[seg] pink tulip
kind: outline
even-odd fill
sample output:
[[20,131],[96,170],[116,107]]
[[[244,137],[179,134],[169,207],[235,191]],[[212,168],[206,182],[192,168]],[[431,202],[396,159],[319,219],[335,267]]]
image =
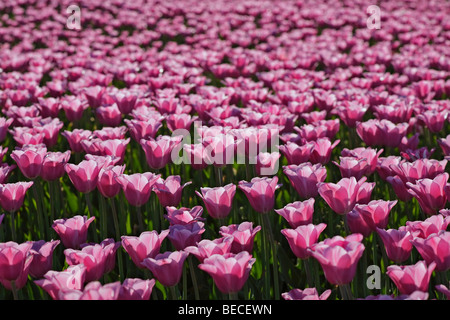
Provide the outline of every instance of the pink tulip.
[[291,165],[283,167],[283,172],[288,178],[291,184],[295,189],[301,198],[304,199],[314,198],[318,196],[318,191],[317,184],[325,181],[327,175],[327,171],[325,167],[320,164],[313,165],[310,163],[305,163],[297,166]]
[[112,95],[112,97],[121,113],[124,114],[130,114],[134,108],[136,104],[138,97],[135,93],[128,91],[124,91],[122,90]]
[[202,264],[197,265],[200,269],[206,272],[212,277],[217,288],[223,293],[236,293],[241,290],[247,280],[251,270],[252,266],[256,260],[247,251],[243,251],[237,254],[232,254],[232,253],[223,255],[217,254],[205,259]]
[[183,146],[183,150],[186,154],[187,158],[187,163],[191,165],[194,170],[202,170],[206,168],[209,164],[212,164],[212,161],[206,151],[205,145],[201,144],[186,144],[184,145]]
[[15,120],[12,118],[8,118],[0,117],[0,142],[2,142],[5,140],[8,130],[8,129],[13,122]]
[[65,131],[60,134],[65,137],[69,143],[70,147],[73,152],[82,152],[83,148],[80,142],[83,140],[89,139],[92,135],[92,131],[88,130],[80,129],[75,129],[72,131]]
[[297,228],[298,226],[311,224],[313,216],[315,199],[311,198],[304,201],[298,201],[291,203],[287,205],[281,209],[275,210],[275,212],[283,217],[289,224],[293,229]]
[[188,246],[183,250],[194,255],[198,259],[201,264],[205,259],[215,254],[223,255],[231,252],[231,248],[233,241],[233,236],[228,236],[226,237],[220,238],[212,240],[205,239],[198,242],[196,246]]
[[105,126],[119,126],[122,120],[122,114],[116,104],[114,104],[110,106],[102,106],[98,107],[95,111],[96,118],[99,122],[101,124]]
[[88,218],[85,216],[76,215],[74,217],[66,219],[58,219],[53,222],[52,227],[60,237],[64,247],[74,249],[79,249],[80,245],[86,242],[87,238],[88,227],[95,217]]
[[358,159],[351,157],[340,157],[340,164],[333,160],[333,162],[339,169],[342,177],[345,178],[355,177],[358,180],[367,175],[369,170],[369,165],[366,159]]
[[417,119],[422,121],[424,122],[426,127],[430,132],[437,133],[441,131],[443,129],[448,116],[448,112],[443,112],[436,110],[426,110],[417,116]]
[[260,152],[256,158],[255,171],[257,176],[269,176],[277,174],[279,166],[279,160],[280,156],[281,156],[279,152],[274,152],[270,153],[266,152]]
[[60,291],[61,292],[72,290],[82,290],[85,282],[86,268],[83,264],[76,265],[70,266],[66,269],[62,271],[55,271],[51,270],[46,273],[43,279],[36,280],[33,282],[46,291],[50,296],[53,300],[58,300]]
[[126,278],[123,282],[120,288],[118,300],[149,300],[155,283],[155,279],[148,279],[144,280],[137,278]]
[[64,254],[66,258],[66,262],[70,265],[82,264],[86,266],[86,282],[95,281],[100,279],[105,273],[106,263],[109,251],[109,248],[105,248],[98,244],[84,246],[81,250],[67,249],[64,250]]
[[[371,200],[371,196],[374,189],[376,183],[374,182],[363,182],[359,187],[358,192],[356,196],[356,203],[359,204],[368,204]],[[361,178],[364,179],[365,177]]]
[[197,120],[198,117],[194,116],[194,117],[188,114],[172,114],[168,116],[167,115],[166,121],[168,129],[172,132],[176,130],[181,129],[189,130],[193,122]]
[[393,282],[394,282],[400,293],[405,294],[410,294],[416,291],[428,292],[429,283],[432,273],[436,265],[433,261],[428,267],[425,261],[419,261],[414,265],[402,265],[404,266],[391,265],[387,267],[387,271],[386,273]]
[[42,167],[40,175],[44,181],[53,181],[58,179],[64,176],[65,172],[64,168],[65,164],[69,161],[71,153],[70,150],[63,153],[61,152],[49,152],[45,155],[42,163]]
[[360,214],[372,231],[376,231],[376,227],[377,228],[385,229],[388,223],[389,215],[390,212],[397,202],[397,200],[391,201],[377,200],[373,200],[366,204],[356,204],[353,210],[358,212]]
[[282,298],[285,300],[327,300],[331,293],[331,289],[325,290],[319,297],[319,295],[316,288],[307,288],[303,290],[299,289],[293,289],[288,292],[282,293]]
[[119,281],[102,285],[99,281],[92,281],[85,286],[83,291],[75,290],[70,290],[60,291],[58,298],[60,300],[93,300],[97,301],[106,300],[118,300],[120,290],[121,286]]
[[403,227],[397,229],[391,229],[385,230],[378,227],[376,230],[380,237],[384,245],[386,252],[388,258],[396,263],[401,263],[405,261],[410,257],[413,246],[411,242],[413,238],[412,234]]
[[89,105],[83,102],[77,97],[70,96],[70,100],[69,97],[68,97],[62,100],[61,101],[61,107],[64,111],[67,118],[70,122],[78,121],[82,119],[84,110],[86,110],[89,106]]
[[245,194],[251,205],[255,211],[262,214],[270,212],[273,209],[275,201],[275,191],[281,186],[277,184],[279,177],[275,176],[272,178],[261,178],[257,177],[252,179],[250,182],[244,181],[240,181],[238,186]]
[[288,141],[285,145],[279,145],[280,151],[286,158],[288,162],[288,165],[298,165],[309,161],[312,152],[315,146],[313,142],[310,142],[303,145],[299,145],[293,142]]
[[234,224],[227,226],[221,226],[219,232],[223,237],[232,236],[233,240],[231,251],[233,253],[238,253],[242,251],[246,251],[250,253],[253,251],[254,239],[257,233],[261,230],[261,226],[253,227],[253,223],[245,221],[240,224]]
[[321,196],[327,203],[332,209],[332,210],[341,215],[346,214],[352,210],[357,202],[357,197],[360,186],[365,182],[366,178],[364,177],[358,181],[353,177],[349,178],[343,178],[336,183],[318,183],[318,191]]
[[134,140],[138,142],[142,139],[155,138],[158,130],[162,127],[162,120],[158,118],[150,118],[152,119],[145,120],[131,119],[133,120],[123,119],[128,128],[131,136]]
[[196,191],[196,193],[204,202],[206,208],[210,216],[215,219],[221,219],[227,217],[231,211],[233,199],[235,195],[236,189],[236,185],[232,184],[229,184],[222,187],[217,187],[211,188],[207,187],[203,188],[200,188],[201,192]]
[[369,237],[372,232],[373,231],[364,218],[359,212],[354,209],[353,210],[346,214],[346,221],[348,225],[349,231],[352,233],[359,233],[363,235],[365,237]]
[[46,147],[38,147],[34,148],[30,147],[25,149],[19,149],[12,151],[11,156],[16,163],[23,175],[29,179],[34,179],[40,175],[44,158],[47,153]]
[[102,167],[99,172],[97,183],[97,188],[102,195],[107,198],[112,198],[116,196],[121,190],[121,186],[116,181],[116,177],[123,174],[125,169],[125,165],[121,166],[115,166],[111,165],[111,166]]
[[417,237],[411,241],[414,246],[422,257],[427,263],[429,266],[433,261],[436,265],[435,270],[438,271],[447,271],[450,267],[450,232],[440,231],[439,233],[435,233],[424,239]]
[[47,242],[44,240],[40,240],[38,241],[34,241],[30,250],[30,253],[34,256],[30,266],[29,272],[32,277],[36,278],[40,278],[44,276],[47,272],[53,268],[53,252],[56,247],[60,242],[59,240],[54,240]]
[[332,143],[328,138],[320,138],[313,142],[314,143],[314,147],[311,153],[310,160],[311,163],[315,164],[319,163],[323,165],[327,164],[330,160],[332,151],[340,142],[340,140],[337,140]]
[[450,216],[444,216],[439,214],[437,215],[433,215],[422,221],[421,220],[417,221],[406,221],[406,229],[412,234],[414,238],[418,237],[424,239],[428,238],[431,234],[438,233],[443,230],[445,231],[450,223]]
[[436,285],[435,288],[438,291],[444,294],[445,295],[447,300],[450,300],[450,288],[449,290],[450,285],[449,283],[449,287],[446,287],[442,284],[438,284],[440,285]]
[[167,215],[164,216],[170,223],[170,225],[186,225],[192,222],[201,221],[205,220],[201,216],[203,212],[203,208],[200,206],[194,206],[193,208],[189,208],[183,207],[179,208],[173,207],[166,207]]
[[447,201],[447,197],[445,191],[446,186],[449,178],[449,174],[445,172],[443,174],[439,174],[433,179],[429,179],[427,178],[418,180],[415,184],[408,182],[405,184],[410,188],[408,192],[415,197],[418,201],[422,209],[426,214],[431,215],[436,214],[439,210],[444,208]]
[[353,234],[343,238],[340,236],[335,236],[313,245],[311,249],[309,249],[311,256],[318,260],[321,265],[328,282],[335,285],[341,285],[350,283],[355,276],[357,264],[362,255],[365,248],[361,242],[362,238],[362,234]]
[[122,236],[122,246],[125,250],[130,256],[134,264],[140,268],[144,268],[142,261],[146,258],[150,257],[153,258],[159,253],[162,242],[168,234],[170,230],[162,230],[158,236],[157,231],[146,231],[141,233],[139,237],[131,236]]
[[381,179],[386,181],[387,177],[394,175],[394,174],[391,168],[391,164],[394,167],[398,165],[401,161],[401,157],[395,156],[389,156],[387,157],[380,157],[378,160],[377,167],[376,165],[376,170],[379,175]]
[[188,253],[183,251],[178,251],[170,252],[169,251],[157,255],[153,258],[147,258],[142,261],[142,264],[151,271],[154,277],[163,285],[169,287],[176,285],[180,281],[182,273],[184,262],[188,255]]
[[182,192],[183,188],[192,183],[191,181],[185,183],[185,184],[181,185],[181,180],[180,176],[168,176],[165,180],[160,178],[156,181],[153,187],[153,191],[157,194],[159,200],[162,207],[173,206],[178,206],[181,201]]
[[308,251],[317,241],[320,235],[327,225],[322,223],[318,225],[309,224],[300,226],[295,229],[284,229],[280,231],[286,238],[292,251],[296,257],[302,259],[306,259],[310,257],[312,252]]
[[125,174],[119,175],[115,178],[118,183],[121,187],[123,191],[128,202],[133,206],[139,207],[148,202],[153,186],[160,176],[160,174],[156,175],[150,172],[144,173],[137,173],[129,175]]
[[450,134],[445,137],[446,138],[441,138],[437,139],[437,141],[443,152],[445,156],[450,156]]
[[158,136],[157,139],[150,138],[147,140],[141,138],[140,143],[145,153],[148,165],[153,169],[162,169],[171,161],[172,151],[180,145],[182,139],[181,136],[172,137],[168,136]]
[[11,282],[14,281],[17,289],[19,289],[24,286],[28,275],[29,268],[33,258],[33,256],[30,251],[33,243],[29,241],[19,244],[11,241],[3,243],[0,243],[0,282],[10,290],[12,289]]
[[356,124],[361,121],[364,115],[368,111],[368,106],[364,106],[354,102],[345,101],[343,104],[334,108],[331,113],[333,114],[337,114],[342,121],[349,127],[352,128],[356,127]]
[[196,221],[191,221],[190,223],[184,224],[177,224],[169,226],[169,232],[168,237],[172,244],[176,250],[182,250],[189,246],[193,246],[197,243],[201,241],[201,235],[205,232],[204,223]]
[[86,193],[92,192],[96,188],[97,184],[98,176],[100,169],[96,161],[90,160],[83,160],[77,165],[69,163],[65,164],[65,169],[71,181],[75,187],[79,192]]
[[22,182],[12,183],[0,184],[0,206],[6,211],[15,212],[21,208],[24,202],[24,198],[27,191],[33,184],[31,180],[30,182]]

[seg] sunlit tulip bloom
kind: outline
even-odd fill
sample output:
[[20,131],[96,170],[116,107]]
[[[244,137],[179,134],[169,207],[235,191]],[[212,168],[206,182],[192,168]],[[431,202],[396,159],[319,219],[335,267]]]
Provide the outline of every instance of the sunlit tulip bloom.
[[167,251],[167,252],[158,254],[153,258],[147,258],[143,260],[142,264],[151,271],[154,277],[163,285],[169,287],[176,285],[181,279],[182,272],[184,263],[189,253],[182,251],[177,251],[171,252]]
[[436,266],[435,261],[428,265],[425,261],[418,261],[415,265],[404,265],[400,266],[396,265],[391,265],[387,267],[387,271],[386,273],[393,282],[394,282],[400,293],[405,294],[410,294],[418,290],[424,292],[428,292],[430,278]]
[[58,219],[53,222],[52,227],[60,237],[63,244],[65,248],[69,248],[76,249],[80,248],[80,245],[86,242],[87,238],[88,228],[91,223],[96,217],[87,218],[89,217],[77,215],[73,217],[65,219]]
[[142,261],[146,258],[151,257],[155,257],[159,253],[162,241],[165,239],[169,232],[169,230],[162,230],[159,234],[155,231],[146,231],[141,233],[139,237],[133,236],[121,236],[122,246],[129,255],[136,266],[140,268],[144,268]]
[[235,195],[236,189],[236,185],[232,184],[229,184],[222,187],[216,187],[212,188],[206,187],[204,188],[200,188],[201,192],[196,191],[196,193],[203,201],[207,210],[209,215],[215,219],[219,219],[227,217],[231,211],[233,199]]

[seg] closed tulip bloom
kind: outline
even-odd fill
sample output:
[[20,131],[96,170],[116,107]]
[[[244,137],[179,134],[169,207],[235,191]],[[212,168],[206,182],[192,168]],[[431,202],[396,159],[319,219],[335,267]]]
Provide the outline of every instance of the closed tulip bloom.
[[12,172],[17,166],[13,164],[13,165],[4,164],[0,164],[0,184],[5,183],[7,183],[9,177]]
[[140,143],[145,153],[148,165],[153,169],[161,169],[165,167],[171,160],[172,152],[175,148],[179,146],[182,140],[181,136],[172,137],[168,136],[160,136],[156,139],[150,138],[147,140],[141,138]]
[[125,174],[119,175],[116,178],[116,180],[121,187],[124,193],[126,198],[130,205],[138,207],[143,205],[149,200],[153,185],[158,179],[160,175],[156,175],[150,172],[144,173],[137,173],[129,175]]
[[154,231],[146,231],[141,233],[139,237],[133,236],[122,236],[122,246],[131,258],[135,265],[140,268],[146,268],[142,263],[144,259],[149,257],[153,258],[159,253],[162,241],[165,239],[169,232],[169,230],[162,230],[159,235],[157,231],[153,230]]
[[131,119],[133,120],[123,119],[130,132],[131,138],[138,142],[142,139],[155,138],[158,130],[162,127],[162,119],[158,118],[151,118],[147,120]]
[[240,181],[238,186],[245,194],[251,205],[255,211],[262,214],[270,212],[273,209],[275,201],[275,191],[280,187],[277,185],[278,179],[277,175],[272,178],[261,178],[257,177],[252,179],[250,182],[244,181]]
[[193,221],[187,224],[177,224],[169,226],[169,232],[168,237],[172,244],[176,250],[182,250],[189,246],[193,246],[197,243],[201,241],[201,235],[205,232],[204,223],[196,221]]
[[194,255],[198,259],[200,263],[203,263],[204,259],[209,257],[215,254],[223,255],[231,252],[231,248],[233,241],[233,236],[229,236],[225,237],[212,240],[205,239],[200,241],[196,246],[188,246],[183,250]]
[[166,122],[168,129],[172,132],[173,132],[178,129],[182,129],[189,130],[193,122],[197,120],[199,118],[195,116],[193,117],[189,114],[170,114],[170,115],[166,117]]
[[316,288],[307,288],[303,290],[299,289],[293,289],[288,292],[286,292],[282,293],[282,298],[285,300],[327,300],[331,293],[331,289],[325,290],[319,297],[319,295]]
[[392,172],[391,165],[395,167],[395,166],[399,165],[400,161],[401,161],[401,157],[395,156],[390,156],[386,157],[379,157],[377,165],[376,170],[382,180],[386,181],[387,177],[394,175],[396,174]]
[[310,257],[312,253],[308,250],[317,242],[321,232],[325,229],[327,225],[322,223],[318,225],[309,224],[300,226],[295,229],[284,229],[280,231],[286,238],[289,244],[292,251],[296,257],[302,259],[306,259]]
[[30,251],[33,256],[33,259],[30,266],[29,272],[32,277],[36,278],[40,278],[44,276],[48,271],[52,269],[53,265],[53,252],[56,247],[60,242],[59,240],[54,240],[47,242],[44,240],[40,240],[38,241],[34,241]]
[[200,144],[187,144],[183,145],[183,151],[185,152],[187,159],[187,164],[190,164],[194,170],[202,170],[206,168],[209,164],[212,164],[212,161],[209,156],[204,145],[199,143]]
[[411,242],[413,238],[412,234],[403,227],[396,229],[391,229],[385,230],[378,227],[376,230],[380,237],[384,245],[386,252],[388,258],[396,263],[401,263],[405,261],[410,257],[413,246]]
[[102,195],[107,198],[112,198],[116,196],[121,190],[121,186],[116,181],[116,177],[122,174],[125,169],[125,165],[121,166],[112,166],[102,167],[99,172],[97,183],[97,188]]
[[339,117],[348,127],[352,128],[356,127],[357,122],[360,122],[367,111],[369,106],[364,106],[354,102],[344,101],[344,105],[334,108],[331,113],[333,114],[337,114]]
[[[116,257],[116,253],[121,244],[120,240],[116,242],[113,238],[108,238],[103,240],[100,244],[100,245],[103,249],[105,256],[105,264],[104,273],[108,273],[115,269],[115,265]],[[81,249],[85,247],[91,245],[95,245],[91,243],[85,243],[81,245],[80,246]]]
[[99,149],[100,153],[100,155],[108,155],[120,158],[120,163],[123,163],[127,145],[128,145],[130,141],[130,137],[126,139],[110,139],[97,141],[96,144]]
[[47,153],[47,149],[44,147],[39,147],[33,148],[20,149],[12,151],[11,156],[16,163],[23,175],[29,179],[34,179],[40,175],[44,158]]
[[288,141],[285,145],[280,145],[279,147],[280,151],[286,158],[288,162],[288,165],[298,165],[302,163],[308,162],[311,154],[315,146],[313,142],[310,142],[303,145],[299,145],[293,142]]
[[121,113],[124,114],[130,114],[134,108],[136,104],[138,97],[135,93],[128,91],[124,91],[122,90],[112,95],[112,97]]
[[102,106],[98,107],[95,111],[95,115],[100,124],[107,126],[119,126],[122,120],[122,115],[119,109],[116,104],[112,104],[114,105],[106,106]]
[[359,212],[354,209],[353,210],[346,214],[346,219],[350,233],[357,233],[361,234],[365,237],[369,237],[372,232],[373,231],[364,218]]
[[295,189],[301,198],[304,199],[314,198],[318,196],[318,190],[317,183],[324,182],[327,176],[327,170],[322,164],[318,164],[305,163],[297,166],[291,165],[283,167],[283,172],[288,178],[291,184]]
[[89,139],[92,135],[92,131],[88,130],[80,129],[75,129],[72,131],[65,131],[60,134],[65,137],[67,140],[72,151],[75,152],[82,152],[83,148],[80,142],[83,140]]
[[203,207],[199,206],[194,206],[193,208],[189,208],[183,207],[179,208],[173,207],[166,207],[167,215],[163,216],[170,222],[170,225],[185,225],[195,221],[205,220],[201,216],[203,212]]
[[415,238],[411,241],[414,246],[422,257],[427,263],[429,265],[434,261],[436,265],[435,270],[438,271],[446,271],[450,269],[450,232],[444,231],[440,231],[439,233],[435,233],[431,235],[425,239],[419,238]]
[[89,106],[89,105],[83,102],[77,97],[73,97],[72,99],[66,99],[61,101],[61,108],[63,109],[65,114],[67,118],[70,122],[78,121],[82,119],[84,110],[86,110]]
[[446,121],[448,117],[448,112],[443,112],[436,110],[426,110],[417,116],[417,119],[422,121],[424,122],[426,127],[430,132],[437,133],[443,130]]
[[198,265],[200,269],[208,273],[213,279],[217,287],[222,293],[226,294],[239,292],[242,288],[247,280],[251,270],[252,266],[256,260],[247,251],[243,251],[237,254],[228,254],[222,255],[216,254],[204,260],[203,263]]
[[275,212],[283,217],[289,224],[293,229],[297,228],[298,226],[305,225],[312,223],[314,208],[315,198],[311,198],[304,201],[298,201],[288,204],[284,208],[275,210]]
[[311,151],[310,162],[314,164],[315,164],[319,163],[323,165],[329,163],[333,149],[340,143],[340,140],[336,140],[332,143],[328,138],[320,138],[313,142],[314,144],[314,148],[312,152]]
[[160,178],[154,183],[153,190],[156,194],[159,200],[162,207],[173,206],[178,206],[181,201],[182,192],[183,188],[192,183],[191,181],[185,183],[185,184],[181,185],[181,176],[169,176],[165,179]]
[[150,270],[155,278],[163,285],[169,287],[176,285],[180,281],[182,273],[184,262],[189,254],[183,251],[178,251],[170,252],[169,251],[156,255],[155,258],[147,258],[143,260],[142,264]]
[[64,166],[69,161],[71,154],[70,150],[63,153],[61,152],[48,152],[43,159],[42,168],[40,175],[44,181],[53,181],[58,179],[64,176],[65,172]]
[[87,238],[88,227],[95,217],[88,218],[85,216],[76,215],[74,217],[66,219],[58,219],[53,222],[52,227],[56,232],[59,236],[65,248],[78,249],[80,245],[86,242]]
[[405,228],[412,234],[414,238],[418,237],[424,239],[428,238],[431,234],[438,233],[443,230],[445,231],[450,223],[450,216],[445,217],[440,214],[436,215],[433,215],[424,220],[412,221],[407,221]]
[[155,279],[145,279],[145,280],[137,278],[126,278],[123,282],[120,288],[118,300],[149,300],[152,292],[152,290],[155,284]]
[[369,169],[369,165],[366,159],[358,159],[351,157],[340,157],[340,163],[333,161],[334,164],[338,167],[343,178],[347,178],[354,177],[359,180],[368,173]]
[[279,160],[280,156],[281,156],[279,152],[274,152],[270,153],[266,152],[260,152],[256,158],[255,171],[257,176],[269,176],[277,174],[279,167]]
[[389,277],[395,284],[401,294],[410,294],[416,291],[428,292],[430,278],[436,266],[435,262],[433,262],[427,266],[426,261],[419,261],[413,265],[405,265],[399,266],[395,265],[391,265],[387,267],[387,271],[386,273]]
[[233,224],[228,226],[224,226],[220,227],[219,233],[224,237],[231,236],[233,237],[233,241],[231,249],[231,253],[238,253],[242,251],[246,251],[250,253],[253,251],[254,239],[257,233],[261,230],[261,226],[254,227],[252,222],[245,221],[239,224]]
[[318,191],[321,196],[327,203],[332,209],[332,210],[341,215],[347,214],[349,212],[353,209],[357,201],[356,197],[360,186],[366,179],[365,177],[358,181],[353,177],[349,178],[343,178],[336,183],[318,183]]
[[431,215],[436,214],[439,210],[444,208],[447,202],[447,197],[445,191],[446,186],[449,178],[449,174],[445,172],[440,174],[433,179],[429,179],[427,178],[418,180],[415,185],[409,182],[406,185],[410,188],[408,192],[415,197],[418,201],[422,209],[426,214]]
[[84,193],[88,193],[96,189],[97,184],[98,176],[100,169],[96,161],[90,160],[82,160],[78,165],[67,163],[65,166],[65,170],[68,174],[69,178],[75,187],[78,191]]
[[362,234],[353,234],[344,238],[337,236],[327,239],[312,246],[312,249],[308,249],[310,253],[321,265],[328,282],[335,285],[341,285],[350,283],[353,279],[355,275],[358,262],[362,255],[365,248],[361,242],[362,238]]
[[29,266],[32,261],[33,257],[30,252],[33,243],[29,241],[19,244],[15,242],[9,241],[10,242],[0,243],[0,279],[2,282],[7,282],[16,281],[21,277],[24,270],[28,270]]
[[376,227],[377,228],[385,229],[388,223],[389,218],[389,214],[392,209],[396,204],[397,200],[392,201],[378,200],[373,200],[366,204],[356,204],[353,210],[358,212],[363,218],[372,231],[376,231]]
[[0,142],[2,142],[5,140],[8,130],[9,126],[13,123],[14,119],[12,118],[8,118],[8,119],[4,117],[0,117]]
[[0,206],[6,211],[15,212],[21,208],[23,204],[25,195],[28,189],[33,185],[32,181],[28,182],[22,182],[12,183],[0,184]]
[[107,255],[107,251],[101,245],[98,244],[88,245],[79,250],[69,249],[64,249],[64,255],[65,255],[67,264],[70,265],[82,264],[86,266],[86,282],[94,281],[98,280],[105,274],[105,270]]
[[211,217],[215,219],[219,219],[227,217],[231,211],[232,205],[236,190],[236,185],[232,184],[229,184],[222,187],[215,187],[211,188],[207,187],[203,188],[200,188],[201,194],[197,190],[196,193],[203,201],[208,212]]
[[[376,183],[374,182],[363,182],[359,187],[356,197],[356,203],[359,204],[368,204],[371,200],[371,196],[374,189]],[[357,183],[360,183],[362,179],[366,178],[364,177]]]
[[44,274],[43,279],[35,280],[34,283],[40,287],[48,293],[52,299],[57,300],[59,299],[59,293],[64,292],[70,290],[82,290],[85,282],[86,268],[82,263],[77,265],[69,266],[68,268],[62,271],[55,271],[51,270]]

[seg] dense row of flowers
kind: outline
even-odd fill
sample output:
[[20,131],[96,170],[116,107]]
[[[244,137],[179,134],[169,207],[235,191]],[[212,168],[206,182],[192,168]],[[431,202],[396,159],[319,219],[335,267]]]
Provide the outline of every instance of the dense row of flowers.
[[[450,187],[447,163],[450,158],[450,4],[444,1],[383,1],[381,29],[368,29],[367,1],[215,1],[3,0],[0,4],[0,208],[0,299],[120,299],[444,299],[449,298],[450,242]],[[81,30],[68,30],[66,8],[73,4],[80,6]],[[381,277],[370,282],[369,266],[379,267]]]

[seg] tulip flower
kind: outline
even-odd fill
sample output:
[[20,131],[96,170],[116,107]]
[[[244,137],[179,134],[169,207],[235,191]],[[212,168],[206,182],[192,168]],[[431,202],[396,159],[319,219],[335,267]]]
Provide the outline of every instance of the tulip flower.
[[25,286],[28,277],[29,269],[33,256],[30,252],[33,243],[29,241],[19,244],[15,242],[9,241],[10,242],[0,243],[0,281],[3,286],[12,291],[15,296],[17,290],[18,290]]
[[50,270],[45,274],[43,279],[36,280],[33,282],[43,289],[49,294],[52,299],[57,300],[59,299],[59,293],[71,290],[82,290],[85,282],[86,268],[82,263],[77,265],[69,266],[68,268],[62,271],[56,271]]
[[390,229],[386,230],[379,228],[375,228],[382,241],[384,245],[386,252],[387,257],[391,260],[398,264],[404,262],[410,257],[413,246],[411,242],[413,238],[412,234],[403,227],[396,229]]
[[172,137],[168,136],[160,136],[156,139],[150,138],[147,140],[141,138],[140,143],[145,153],[148,165],[153,169],[162,169],[171,161],[172,151],[179,146],[182,140],[181,136]]
[[305,163],[297,166],[293,165],[283,167],[283,172],[288,178],[291,184],[295,189],[301,198],[304,199],[314,198],[318,196],[318,192],[317,183],[324,182],[327,176],[327,171],[325,167],[320,164]]
[[275,210],[275,212],[283,217],[289,224],[293,229],[297,228],[298,226],[312,224],[312,220],[314,211],[314,205],[315,201],[314,197],[309,199],[304,201],[298,201],[288,204],[284,208]]
[[354,207],[357,202],[357,197],[360,186],[365,182],[366,178],[364,177],[358,181],[353,177],[349,178],[343,178],[336,183],[318,183],[318,191],[321,196],[327,203],[336,214],[344,215],[351,211]]
[[144,259],[149,257],[153,258],[159,253],[162,242],[168,234],[170,230],[162,230],[159,235],[156,231],[146,231],[141,233],[139,237],[131,236],[122,236],[122,246],[125,250],[130,256],[135,265],[142,268],[146,267],[141,263]]
[[121,187],[123,191],[128,202],[133,206],[139,207],[148,202],[153,186],[161,175],[156,175],[150,172],[144,173],[137,173],[129,175],[125,174],[118,175],[115,179]]
[[64,168],[66,163],[68,163],[71,153],[69,149],[68,151],[64,152],[49,152],[45,155],[43,159],[42,166],[40,174],[43,180],[49,181],[53,181],[58,179],[64,176],[65,172]]
[[119,293],[118,300],[149,300],[155,283],[155,279],[147,279],[143,280],[138,278],[126,278],[123,282],[120,288]]
[[37,278],[42,278],[47,272],[53,268],[53,252],[56,247],[60,242],[59,240],[54,240],[47,242],[44,240],[40,240],[38,241],[34,241],[30,250],[30,253],[34,256],[30,266],[29,272],[32,277]]
[[186,224],[177,224],[169,226],[169,232],[168,237],[172,244],[176,250],[182,250],[189,246],[192,246],[201,241],[202,234],[206,231],[204,227],[204,222],[193,221]]
[[203,212],[203,208],[200,206],[196,206],[192,208],[188,208],[184,207],[178,209],[172,206],[173,207],[165,207],[168,214],[164,216],[170,223],[170,225],[185,225],[196,221],[205,220],[201,216]]
[[415,185],[409,182],[406,184],[410,189],[407,191],[416,198],[424,212],[430,215],[436,214],[439,210],[444,208],[447,201],[447,197],[445,191],[446,186],[449,178],[449,174],[445,172],[445,173],[437,175],[434,179],[429,179],[427,178],[418,180]]
[[92,281],[85,286],[83,291],[75,290],[68,290],[60,292],[58,298],[60,300],[118,300],[120,290],[121,286],[119,281],[102,285],[99,281]]
[[60,237],[63,244],[65,248],[77,249],[80,248],[80,245],[86,242],[87,238],[88,227],[95,217],[87,218],[89,217],[77,215],[67,219],[58,219],[53,222],[52,227],[57,233]]
[[427,265],[425,261],[419,261],[413,265],[405,265],[399,266],[395,265],[391,265],[387,267],[387,271],[386,273],[393,282],[394,282],[400,293],[405,294],[410,294],[416,291],[428,292],[429,283],[432,273],[436,266],[435,262],[430,263],[432,264]]
[[42,168],[43,160],[47,153],[46,147],[37,147],[35,148],[28,148],[20,150],[19,149],[12,151],[11,158],[13,158],[23,175],[29,179],[34,179],[40,175]]
[[450,223],[450,216],[444,216],[439,214],[437,215],[433,215],[424,220],[414,221],[407,221],[405,228],[412,234],[414,238],[418,237],[424,239],[428,238],[431,234],[438,233],[443,230],[445,231]]
[[77,165],[69,163],[65,164],[65,169],[71,181],[77,190],[82,193],[88,193],[92,191],[96,188],[97,184],[98,176],[100,169],[96,161],[90,160],[83,160]]
[[196,246],[188,246],[183,250],[194,255],[198,259],[201,264],[205,259],[215,254],[223,255],[231,252],[231,248],[233,241],[233,236],[229,236],[211,240],[205,239],[198,242]]
[[154,183],[153,190],[156,194],[159,200],[162,207],[173,206],[178,206],[181,201],[182,192],[183,188],[192,183],[191,181],[185,183],[185,184],[181,185],[181,176],[170,176],[165,179],[160,178]]
[[436,264],[435,271],[446,271],[450,269],[450,232],[440,231],[439,233],[435,233],[424,239],[417,237],[411,241],[414,246],[425,261],[429,265],[433,262]]
[[200,269],[208,273],[213,279],[218,289],[223,293],[227,294],[239,292],[242,288],[247,280],[251,270],[252,266],[256,260],[247,251],[243,251],[237,254],[228,253],[224,255],[216,254],[204,260],[203,263],[198,265]]
[[261,230],[261,226],[254,227],[252,222],[245,221],[240,224],[233,224],[228,226],[224,226],[220,227],[219,233],[224,237],[231,236],[233,237],[233,241],[231,249],[231,253],[238,253],[242,251],[246,251],[250,253],[253,251],[254,239],[257,233]]
[[196,194],[202,199],[209,214],[212,218],[217,219],[222,219],[228,216],[231,211],[233,199],[235,195],[236,189],[236,185],[232,184],[229,184],[222,187],[215,187],[211,188],[207,187],[204,188],[200,188],[201,194],[196,190]]
[[177,251],[171,252],[167,251],[157,255],[153,258],[147,258],[142,261],[142,264],[151,271],[154,277],[163,285],[169,287],[175,286],[179,282],[181,278],[184,262],[189,254],[183,251]]
[[107,198],[112,198],[116,196],[121,190],[121,186],[116,181],[116,177],[122,175],[125,169],[125,165],[119,166],[110,165],[106,167],[102,167],[99,172],[97,183],[97,188],[102,195]]
[[331,289],[325,290],[319,297],[319,295],[316,288],[307,288],[303,290],[299,289],[293,289],[288,292],[286,292],[282,293],[282,298],[285,300],[327,300],[331,293]]
[[264,214],[269,212],[273,209],[275,201],[275,191],[281,186],[277,184],[279,177],[275,176],[272,178],[261,178],[257,177],[252,179],[250,182],[244,181],[240,181],[238,186],[245,194],[254,210],[260,213]]
[[312,245],[316,243],[322,231],[326,228],[326,224],[322,223],[318,225],[309,224],[300,226],[295,229],[284,229],[280,232],[285,236],[288,241],[289,245],[295,256],[301,259],[306,259],[310,257],[312,253],[307,249],[311,249]]

